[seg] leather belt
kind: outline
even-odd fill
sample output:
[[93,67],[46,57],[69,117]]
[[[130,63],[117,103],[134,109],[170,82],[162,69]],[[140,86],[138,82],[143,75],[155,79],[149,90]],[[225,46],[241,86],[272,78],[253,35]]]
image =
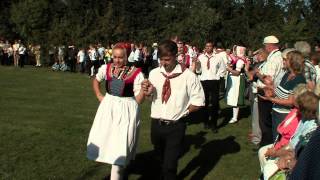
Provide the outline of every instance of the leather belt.
[[162,118],[158,119],[153,118],[153,120],[157,122],[159,125],[164,126],[168,126],[176,124],[180,122],[180,118],[179,120],[172,120],[160,119]]

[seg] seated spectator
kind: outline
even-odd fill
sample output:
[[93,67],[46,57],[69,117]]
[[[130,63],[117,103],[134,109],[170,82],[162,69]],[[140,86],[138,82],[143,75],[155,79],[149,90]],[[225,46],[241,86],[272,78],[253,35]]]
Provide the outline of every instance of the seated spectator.
[[318,108],[319,97],[314,93],[310,91],[306,91],[297,97],[297,100],[296,100],[298,108],[301,113],[301,119],[294,134],[292,136],[288,144],[280,149],[278,150],[273,149],[264,155],[269,158],[263,168],[262,167],[264,179],[268,179],[275,173],[279,170],[288,169],[292,169],[294,166],[296,161],[295,156],[299,154],[303,149],[309,140],[312,134],[318,126],[317,121],[317,117],[316,113]]

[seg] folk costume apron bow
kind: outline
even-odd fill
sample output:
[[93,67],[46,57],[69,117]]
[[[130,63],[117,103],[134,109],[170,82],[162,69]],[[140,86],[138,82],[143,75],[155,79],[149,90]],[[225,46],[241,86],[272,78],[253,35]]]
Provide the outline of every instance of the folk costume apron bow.
[[162,103],[167,103],[167,102],[169,99],[171,94],[171,90],[170,79],[177,77],[183,73],[185,71],[186,67],[182,65],[180,65],[182,70],[182,72],[180,73],[174,73],[170,75],[166,75],[166,74],[162,72],[162,75],[166,78],[164,84],[163,83],[162,94]]

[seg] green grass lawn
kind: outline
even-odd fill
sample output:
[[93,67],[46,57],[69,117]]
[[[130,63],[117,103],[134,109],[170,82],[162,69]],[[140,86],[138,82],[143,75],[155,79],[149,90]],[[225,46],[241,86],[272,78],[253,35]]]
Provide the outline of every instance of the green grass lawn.
[[[91,161],[86,158],[86,144],[88,135],[98,104],[91,88],[91,80],[85,75],[66,72],[53,72],[45,68],[38,69],[28,66],[24,69],[0,66],[0,167],[0,179],[69,179],[101,179],[110,171],[110,166],[104,164]],[[241,122],[231,125],[225,123],[233,113],[221,100],[222,116],[219,122],[222,124],[218,134],[203,129],[203,126],[196,117],[188,126],[185,141],[185,150],[179,162],[179,175],[185,179],[205,179],[230,180],[234,179],[253,180],[257,179],[259,175],[259,166],[257,153],[251,150],[255,147],[248,142],[247,135],[250,130],[250,113],[249,108],[241,108]],[[150,102],[145,102],[142,106],[142,123],[137,156],[136,160],[129,169],[129,179],[152,179],[152,176],[156,176],[158,164],[153,163],[152,146],[150,140]]]

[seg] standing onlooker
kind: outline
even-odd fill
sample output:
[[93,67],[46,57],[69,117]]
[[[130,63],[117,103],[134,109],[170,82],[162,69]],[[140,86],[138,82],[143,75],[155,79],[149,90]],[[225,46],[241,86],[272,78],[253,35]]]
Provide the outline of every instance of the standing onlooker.
[[[13,62],[13,49],[11,45],[7,39],[5,46],[5,50],[4,55],[5,53],[5,58],[7,58],[7,65],[11,65]],[[6,55],[7,53],[7,57]]]
[[[204,113],[205,128],[210,128],[210,125],[214,133],[218,132],[217,131],[217,125],[219,106],[219,87],[220,79],[224,74],[226,70],[226,66],[222,58],[217,58],[213,52],[213,42],[208,41],[205,46],[205,52],[198,57],[199,64],[200,65],[196,67],[201,71],[200,79],[205,95],[205,106]],[[211,117],[212,124],[210,124],[210,119]],[[212,107],[210,109],[210,103]]]
[[316,75],[317,77],[316,84],[319,84],[320,82],[320,69],[319,65],[320,61],[320,54],[319,52],[315,52],[311,54],[310,59],[316,70]]
[[18,52],[20,45],[20,41],[18,40],[16,40],[14,44],[12,46],[13,52],[13,56],[14,66],[17,67],[18,67],[19,63],[19,52]]
[[152,46],[153,50],[152,55],[152,67],[153,69],[159,66],[158,50],[158,45],[157,43],[153,43]]
[[58,47],[58,60],[60,65],[64,63],[65,53],[65,46],[61,45],[59,46]]
[[99,65],[98,57],[96,48],[92,45],[90,45],[89,48],[88,53],[91,64],[89,74],[89,76],[93,77],[98,71]]
[[76,72],[77,55],[77,53],[76,49],[74,45],[72,45],[68,47],[67,57],[68,61],[68,63],[67,63],[70,67],[70,72]]
[[50,45],[49,50],[49,66],[53,65],[55,62],[55,52],[56,50],[54,46],[52,45]]
[[98,58],[100,65],[101,65],[105,64],[104,59],[105,53],[105,49],[100,42],[97,46]]
[[85,71],[85,50],[84,48],[80,48],[80,49],[77,55],[77,62],[79,66],[79,71],[82,73],[86,72]]
[[21,43],[18,50],[19,58],[19,62],[18,60],[20,68],[23,68],[26,60],[26,56],[27,50],[25,46]]
[[249,90],[250,88],[249,95],[249,99],[251,103],[251,109],[252,127],[252,131],[249,135],[249,138],[252,143],[258,146],[261,140],[261,131],[259,123],[258,99],[257,94],[257,89],[256,85],[257,81],[257,77],[254,75],[254,71],[256,68],[260,70],[261,66],[267,58],[268,54],[265,50],[261,48],[253,53],[254,54],[253,61],[250,69],[250,64],[249,62],[245,64],[245,68],[246,74],[249,80]]
[[41,47],[38,43],[38,45],[33,46],[33,52],[35,56],[36,64],[35,66],[38,67],[42,66],[41,65]]
[[136,48],[135,44],[131,43],[130,45],[131,49],[131,51],[128,57],[128,62],[132,64],[135,62],[134,59],[135,52]]
[[162,170],[162,178],[166,180],[173,180],[177,179],[177,174],[178,161],[183,145],[183,140],[185,135],[186,125],[185,121],[188,117],[189,113],[195,112],[203,106],[204,106],[204,93],[199,80],[193,72],[177,63],[176,57],[177,53],[177,47],[176,43],[170,40],[166,40],[159,44],[159,50],[158,50],[161,66],[152,70],[149,75],[149,79],[154,88],[153,94],[151,96],[152,101],[151,110],[151,139],[155,152],[159,153]]
[[2,39],[0,41],[0,59],[1,65],[5,65],[4,50],[3,50],[5,45]]
[[[267,85],[263,84],[267,82],[265,82],[265,77],[269,77],[273,80],[277,78],[278,75],[283,67],[283,61],[281,53],[279,50],[279,44],[278,46],[279,41],[277,37],[273,36],[268,36],[263,39],[264,48],[269,55],[268,55],[267,59],[260,69],[256,69],[256,74],[259,79],[257,82],[257,87],[259,92]],[[260,144],[260,146],[264,146],[265,145],[270,144],[273,142],[272,131],[272,118],[271,114],[273,105],[272,102],[265,100],[261,98],[258,98],[259,119],[262,136]]]
[[152,63],[152,59],[151,54],[147,46],[144,46],[142,49],[142,58],[141,65],[142,71],[146,78],[147,76],[148,78],[150,68]]
[[314,66],[310,60],[311,47],[309,43],[305,41],[299,41],[294,44],[295,49],[301,52],[304,57],[304,75],[306,79],[307,83],[310,87],[314,87],[316,83],[316,70]]
[[284,119],[289,113],[294,104],[293,89],[299,84],[307,83],[303,75],[303,69],[304,59],[302,55],[297,51],[292,51],[287,54],[287,58],[284,61],[284,65],[288,70],[283,77],[279,85],[275,87],[274,93],[276,97],[261,97],[265,100],[269,100],[273,104],[272,111],[272,130],[273,140],[275,140],[277,135],[277,127]]

